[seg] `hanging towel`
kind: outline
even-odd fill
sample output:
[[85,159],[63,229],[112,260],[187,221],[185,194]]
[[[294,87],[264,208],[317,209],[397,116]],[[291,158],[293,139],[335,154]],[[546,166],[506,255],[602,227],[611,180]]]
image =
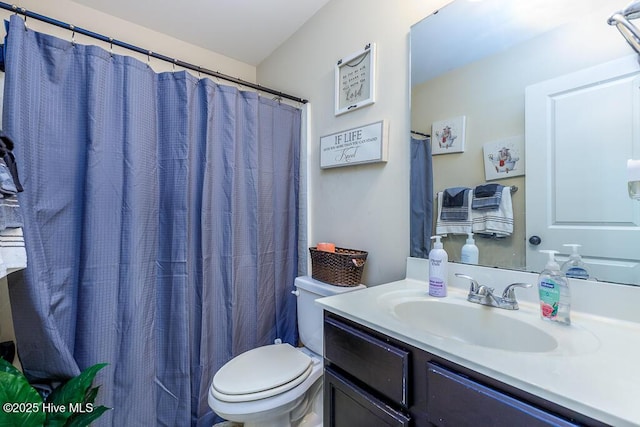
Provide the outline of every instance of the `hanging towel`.
[[497,209],[499,208],[502,195],[503,186],[499,184],[487,184],[476,186],[473,192],[472,205],[472,209]]
[[23,219],[20,207],[18,201],[17,196],[11,196],[13,197],[0,198],[0,230],[3,230],[7,228],[15,228],[23,226]]
[[444,197],[443,192],[438,192],[438,213],[436,221],[436,235],[453,234],[466,234],[472,231],[471,211],[469,200],[468,200],[471,193],[470,191],[465,191],[464,193],[467,197],[467,201],[465,205],[467,210],[465,219],[459,220],[447,220],[442,218],[443,206],[443,201]]
[[465,221],[469,219],[469,200],[468,193],[470,189],[466,187],[454,187],[443,190],[442,207],[440,218],[446,221]]
[[4,160],[0,157],[0,229],[22,227],[23,223],[22,215],[16,194],[23,189],[20,184],[16,184],[12,174]]
[[513,232],[513,211],[511,193],[510,187],[506,186],[502,188],[502,193],[499,208],[494,210],[471,210],[472,228],[473,233],[491,235],[497,237],[503,237],[510,236]]
[[1,277],[16,270],[26,268],[27,264],[27,259],[23,235],[22,228],[6,228],[0,232],[0,277]]

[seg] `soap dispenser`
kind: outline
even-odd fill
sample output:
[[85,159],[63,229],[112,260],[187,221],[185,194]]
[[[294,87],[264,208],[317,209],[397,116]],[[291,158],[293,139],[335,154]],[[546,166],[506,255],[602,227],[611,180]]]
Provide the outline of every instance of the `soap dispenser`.
[[540,250],[541,253],[547,253],[549,257],[548,261],[544,269],[540,274],[538,280],[538,285],[540,301],[541,315],[543,319],[552,321],[568,325],[570,324],[570,293],[568,281],[555,260],[554,255],[559,251],[549,250]]
[[589,279],[589,274],[588,270],[579,253],[578,252],[578,248],[582,246],[579,244],[564,244],[563,246],[572,248],[572,252],[567,261],[562,265],[561,270],[567,278],[584,279]]
[[443,249],[443,245],[441,241],[441,236],[436,235],[431,237],[432,240],[436,240],[432,249],[429,253],[429,295],[437,297],[443,297],[447,296],[448,264],[448,253]]
[[473,264],[477,265],[479,258],[479,252],[478,248],[475,244],[473,237],[473,233],[469,232],[467,237],[466,244],[462,247],[461,254],[461,262],[467,264]]

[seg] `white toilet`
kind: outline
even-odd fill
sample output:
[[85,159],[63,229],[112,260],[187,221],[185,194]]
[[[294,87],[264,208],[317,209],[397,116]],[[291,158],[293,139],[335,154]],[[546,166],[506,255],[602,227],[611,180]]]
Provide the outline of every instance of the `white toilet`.
[[364,288],[366,286],[344,287],[334,286],[315,280],[308,276],[295,278],[296,290],[292,292],[297,296],[297,314],[299,337],[305,347],[295,348],[287,343],[269,345],[250,350],[236,357],[227,363],[215,374],[209,391],[208,402],[213,411],[221,417],[230,421],[244,423],[245,427],[259,426],[264,427],[283,427],[287,426],[322,427],[323,315],[322,308],[313,303],[316,298],[348,292]]

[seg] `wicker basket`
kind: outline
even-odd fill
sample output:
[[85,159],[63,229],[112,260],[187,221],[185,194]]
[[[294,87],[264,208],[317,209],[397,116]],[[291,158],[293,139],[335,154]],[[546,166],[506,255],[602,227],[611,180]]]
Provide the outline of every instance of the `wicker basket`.
[[317,250],[315,247],[310,247],[311,260],[312,266],[312,278],[333,285],[350,287],[360,285],[362,274],[368,253],[364,251],[340,248],[336,247],[335,253]]

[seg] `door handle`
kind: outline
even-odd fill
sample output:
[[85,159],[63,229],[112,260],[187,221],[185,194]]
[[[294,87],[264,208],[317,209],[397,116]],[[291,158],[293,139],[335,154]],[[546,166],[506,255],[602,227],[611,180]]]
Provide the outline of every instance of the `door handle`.
[[535,246],[540,245],[542,241],[540,237],[536,235],[534,235],[529,238],[529,243]]

